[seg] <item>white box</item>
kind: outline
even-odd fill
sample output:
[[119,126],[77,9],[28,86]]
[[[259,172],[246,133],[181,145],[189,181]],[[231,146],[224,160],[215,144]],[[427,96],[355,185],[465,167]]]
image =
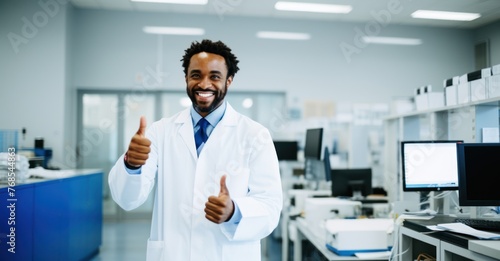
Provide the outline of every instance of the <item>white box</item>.
[[361,202],[344,199],[332,198],[305,198],[305,209],[304,213],[306,222],[311,231],[317,236],[320,237],[324,236],[325,225],[325,221],[329,219],[336,218],[342,218],[355,217],[361,213]]
[[464,74],[460,76],[459,79],[459,84],[466,83],[468,82],[468,74]]
[[416,95],[414,99],[415,99],[415,106],[417,111],[420,111],[428,109],[428,104],[429,106],[428,100],[428,96],[425,94],[419,94],[421,95]]
[[445,88],[445,102],[446,106],[450,106],[457,105],[457,85],[453,85]]
[[299,213],[304,212],[305,202],[306,198],[317,196],[330,196],[332,192],[331,193],[331,189],[329,190],[319,190],[297,189],[293,189],[288,191],[289,198],[293,198],[294,200],[294,212]]
[[500,95],[500,74],[499,74],[491,76],[487,79],[488,83],[487,87],[488,91],[488,98],[492,98],[499,97]]
[[[459,78],[459,76],[455,76],[451,78],[450,78],[452,81],[450,86],[453,85],[458,85],[459,81],[460,76]],[[446,80],[443,80],[443,86],[444,88],[448,87],[447,84],[447,80],[449,79],[444,79]]]
[[491,73],[492,71],[490,67],[487,68],[483,68],[481,71],[481,78],[486,78],[491,76],[493,74]]
[[483,78],[481,79],[474,80],[470,82],[470,98],[472,102],[486,99],[487,98],[486,79]]
[[457,102],[458,104],[462,104],[469,103],[470,101],[470,83],[468,82],[463,82],[461,80],[457,88]]
[[500,142],[499,135],[499,128],[497,127],[493,127],[489,128],[482,128],[482,143],[496,143]]
[[327,248],[341,256],[351,256],[358,252],[379,251],[388,251],[392,245],[393,240],[394,220],[392,219],[334,219],[326,221],[326,242]]
[[444,92],[431,92],[426,94],[428,97],[428,107],[429,109],[436,108],[444,107],[445,103],[445,101]]
[[500,64],[498,64],[496,65],[490,68],[492,68],[492,75],[496,75],[500,74]]

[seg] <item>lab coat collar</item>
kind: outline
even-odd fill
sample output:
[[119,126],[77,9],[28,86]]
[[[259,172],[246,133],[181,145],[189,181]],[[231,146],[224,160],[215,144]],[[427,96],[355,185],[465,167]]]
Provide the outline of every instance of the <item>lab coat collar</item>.
[[[193,123],[192,118],[190,112],[190,108],[186,108],[185,110],[181,111],[177,117],[174,122],[180,125],[178,129],[179,133],[191,153],[192,157],[197,161],[198,157],[195,147],[194,138]],[[227,101],[226,105],[227,105],[224,115],[216,127],[220,125],[223,126],[236,126],[237,122],[238,114]],[[217,135],[214,128],[212,135]]]

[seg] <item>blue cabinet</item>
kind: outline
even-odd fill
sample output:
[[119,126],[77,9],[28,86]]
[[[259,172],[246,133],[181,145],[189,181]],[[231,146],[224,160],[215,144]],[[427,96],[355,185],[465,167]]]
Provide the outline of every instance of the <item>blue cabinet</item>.
[[7,187],[0,188],[0,229],[0,260],[35,260],[53,260],[74,261],[88,260],[97,253],[102,242],[102,172],[92,173],[73,177],[53,180],[45,180],[33,183],[19,185],[13,188],[16,190],[15,229],[15,254],[8,251],[10,247],[6,242],[11,239],[8,235],[11,227],[7,222],[11,213],[10,209],[3,206],[8,206],[10,202]]

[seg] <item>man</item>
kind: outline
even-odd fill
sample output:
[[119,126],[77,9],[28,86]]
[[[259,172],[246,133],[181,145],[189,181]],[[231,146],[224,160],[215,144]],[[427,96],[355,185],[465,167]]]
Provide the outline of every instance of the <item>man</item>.
[[147,260],[253,260],[261,260],[260,240],[270,234],[278,224],[282,205],[282,193],[278,161],[269,131],[261,125],[238,113],[223,99],[233,80],[235,73],[239,70],[237,58],[231,53],[231,49],[219,41],[204,40],[200,43],[194,41],[186,51],[182,59],[185,75],[187,93],[193,103],[191,107],[169,118],[165,118],[153,123],[146,131],[146,118],[141,118],[138,132],[132,137],[127,151],[116,163],[109,173],[109,183],[113,199],[125,210],[132,210],[144,203],[153,190],[155,197],[150,238],[147,245]]

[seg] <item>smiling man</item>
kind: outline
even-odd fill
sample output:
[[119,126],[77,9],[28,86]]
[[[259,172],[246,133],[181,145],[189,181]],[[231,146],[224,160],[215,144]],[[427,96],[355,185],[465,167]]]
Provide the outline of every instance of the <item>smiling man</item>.
[[181,59],[185,75],[187,94],[193,103],[191,107],[172,116],[155,122],[148,128],[144,116],[140,120],[138,131],[132,138],[127,151],[116,163],[109,173],[109,184],[113,198],[124,210],[131,210],[143,204],[152,192],[155,197],[150,237],[147,244],[147,260],[261,260],[260,240],[270,234],[278,224],[282,203],[282,193],[278,161],[270,133],[265,127],[235,111],[224,98],[238,69],[238,60],[229,47],[219,41],[204,40],[200,42],[193,42]]

